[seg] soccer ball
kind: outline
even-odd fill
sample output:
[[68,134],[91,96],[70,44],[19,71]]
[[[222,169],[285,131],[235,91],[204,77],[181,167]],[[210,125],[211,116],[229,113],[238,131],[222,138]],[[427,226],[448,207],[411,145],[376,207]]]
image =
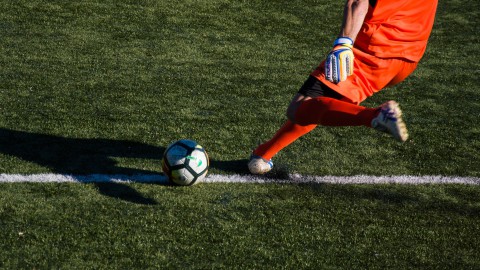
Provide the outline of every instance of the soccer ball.
[[178,185],[187,186],[197,183],[203,180],[207,173],[209,166],[209,161],[208,156],[203,147],[193,140],[183,139],[172,143],[168,146],[163,155],[162,166],[163,171],[168,177],[170,181]]

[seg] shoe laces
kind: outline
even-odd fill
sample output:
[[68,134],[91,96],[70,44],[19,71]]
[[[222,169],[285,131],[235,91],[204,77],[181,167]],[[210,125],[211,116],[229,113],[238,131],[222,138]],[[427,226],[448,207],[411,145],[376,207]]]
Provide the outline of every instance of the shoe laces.
[[395,122],[397,121],[397,117],[395,115],[394,109],[390,108],[386,107],[388,108],[382,108],[381,110],[382,118],[383,118],[382,120],[386,122],[387,120]]

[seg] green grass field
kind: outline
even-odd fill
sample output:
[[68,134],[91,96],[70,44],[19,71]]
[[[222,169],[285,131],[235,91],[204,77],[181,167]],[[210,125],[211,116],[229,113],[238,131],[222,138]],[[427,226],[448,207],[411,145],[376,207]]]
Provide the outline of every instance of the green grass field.
[[[160,159],[166,146],[177,139],[186,138],[197,140],[205,147],[211,159],[210,172],[216,174],[247,174],[246,159],[258,141],[269,139],[284,121],[286,106],[311,71],[327,54],[341,24],[342,1],[232,1],[228,0],[166,1],[160,0],[0,1],[0,174],[156,174],[161,172]],[[480,269],[480,185],[434,185],[235,184],[231,183],[201,184],[187,188],[151,184],[100,183],[80,184],[0,183],[0,269],[201,269],[210,268],[245,269]],[[417,70],[402,84],[382,92],[362,104],[375,107],[391,98],[401,103],[411,138],[401,145],[385,135],[363,127],[318,128],[275,156],[275,165],[289,172],[305,175],[431,175],[480,177],[480,114],[478,29],[480,2],[461,0],[440,1],[435,24],[427,51]]]

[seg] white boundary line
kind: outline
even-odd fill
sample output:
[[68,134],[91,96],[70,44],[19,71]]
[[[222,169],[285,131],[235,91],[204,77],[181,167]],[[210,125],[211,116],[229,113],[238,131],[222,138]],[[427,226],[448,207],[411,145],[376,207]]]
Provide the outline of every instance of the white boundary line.
[[[205,183],[280,183],[284,184],[307,183],[353,184],[455,184],[480,185],[480,178],[474,177],[440,176],[412,176],[408,175],[392,176],[370,176],[366,175],[348,176],[304,176],[296,174],[290,175],[289,179],[274,179],[270,178],[245,175],[226,175],[210,174],[202,181]],[[101,174],[79,175],[55,174],[32,174],[28,175],[20,174],[0,174],[0,183],[104,183],[111,182],[130,183],[132,182],[145,183],[168,184],[167,178],[161,174],[124,175],[113,175]]]

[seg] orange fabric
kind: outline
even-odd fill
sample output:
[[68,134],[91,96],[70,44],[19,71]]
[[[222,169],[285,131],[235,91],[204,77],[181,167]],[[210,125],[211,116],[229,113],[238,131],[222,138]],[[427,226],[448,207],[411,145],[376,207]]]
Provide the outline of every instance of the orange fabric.
[[374,55],[380,58],[402,58],[411,61],[418,62],[424,54],[431,31],[433,26],[438,0],[379,0],[374,8],[370,7],[360,31],[353,46],[369,54]]
[[354,56],[355,54],[353,74],[344,81],[336,84],[330,82],[325,79],[324,69],[324,62],[322,62],[318,68],[310,74],[323,82],[326,86],[344,96],[346,101],[356,104],[359,104],[367,98],[384,88],[399,83],[415,70],[417,62],[409,62],[399,59],[381,59],[363,52],[353,47]]
[[282,149],[312,130],[319,124],[330,126],[364,125],[369,126],[372,119],[378,113],[378,109],[370,109],[356,105],[375,93],[386,87],[399,83],[415,70],[418,62],[424,54],[433,24],[438,0],[379,0],[374,8],[370,7],[360,32],[357,36],[353,49],[354,57],[354,74],[348,77],[346,81],[334,84],[325,79],[324,61],[311,74],[333,90],[345,97],[342,101],[324,97],[320,97],[303,102],[297,110],[296,117],[297,124],[288,120],[277,132],[272,139],[257,147],[254,154],[269,160]]
[[312,130],[319,124],[326,126],[365,126],[370,127],[372,119],[378,114],[379,110],[376,108],[368,108],[331,98],[325,97],[319,97],[302,102],[295,115],[298,123],[294,123],[289,120],[279,129],[272,139],[260,145],[255,149],[254,154],[263,158],[269,160],[281,150]]
[[306,134],[312,130],[318,125],[314,125],[316,124],[302,126],[294,123],[289,120],[287,120],[281,128],[277,132],[272,139],[260,145],[254,150],[253,154],[261,157],[267,160],[269,160],[276,154],[281,150],[289,145],[300,137]]
[[379,0],[374,8],[370,6],[364,22],[354,44],[354,74],[348,77],[346,81],[334,84],[325,79],[324,68],[324,61],[311,74],[333,90],[344,96],[346,101],[358,104],[382,89],[400,82],[406,78],[416,67],[418,62],[424,54],[429,36],[433,26],[438,0]]
[[378,115],[378,108],[368,108],[332,98],[324,97],[318,97],[316,98],[303,101],[297,110],[295,117],[297,123],[301,125],[319,124],[325,126],[364,126],[371,127],[371,122],[374,117]]

